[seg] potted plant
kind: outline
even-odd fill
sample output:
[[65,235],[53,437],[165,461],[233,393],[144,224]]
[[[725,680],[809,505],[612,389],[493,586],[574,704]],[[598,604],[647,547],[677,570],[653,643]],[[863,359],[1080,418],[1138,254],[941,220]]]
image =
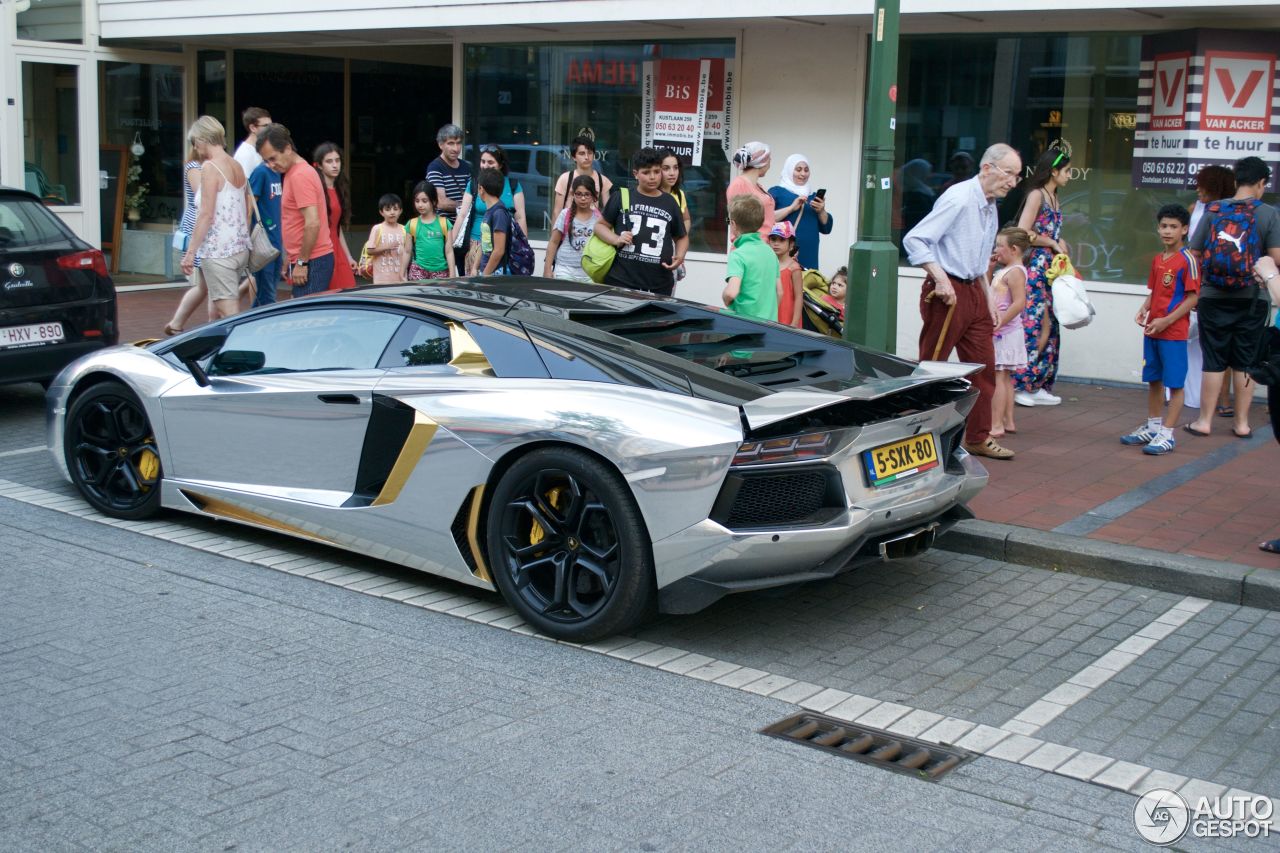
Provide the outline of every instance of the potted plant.
[[130,165],[127,174],[126,193],[124,201],[124,205],[126,212],[126,217],[130,223],[137,223],[141,218],[141,210],[149,190],[149,184],[141,180],[142,169],[140,165],[135,162]]

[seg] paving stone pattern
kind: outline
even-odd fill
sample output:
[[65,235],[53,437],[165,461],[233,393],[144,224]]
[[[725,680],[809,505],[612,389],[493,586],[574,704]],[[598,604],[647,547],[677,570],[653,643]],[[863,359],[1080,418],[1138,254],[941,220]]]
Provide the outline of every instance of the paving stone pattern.
[[0,717],[0,848],[25,850],[322,849],[790,849],[1059,850],[1133,849],[1132,796],[983,757],[936,785],[753,734],[795,706],[182,548],[107,527],[0,499],[0,538],[15,558],[0,565]]

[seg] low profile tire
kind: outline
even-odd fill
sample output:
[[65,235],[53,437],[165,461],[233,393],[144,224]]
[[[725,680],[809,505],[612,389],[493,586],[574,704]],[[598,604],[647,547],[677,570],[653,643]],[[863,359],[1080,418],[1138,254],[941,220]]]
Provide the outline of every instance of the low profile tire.
[[616,471],[586,453],[569,448],[545,448],[531,452],[511,466],[496,487],[488,510],[487,539],[489,562],[501,593],[527,622],[542,633],[562,639],[588,641],[627,630],[647,615],[655,590],[652,550],[645,525],[630,490]]
[[120,382],[107,382],[93,386],[75,399],[69,409],[64,430],[64,456],[73,482],[85,499],[100,512],[120,519],[142,519],[155,515],[160,509],[161,465],[155,438],[144,409],[134,393]]

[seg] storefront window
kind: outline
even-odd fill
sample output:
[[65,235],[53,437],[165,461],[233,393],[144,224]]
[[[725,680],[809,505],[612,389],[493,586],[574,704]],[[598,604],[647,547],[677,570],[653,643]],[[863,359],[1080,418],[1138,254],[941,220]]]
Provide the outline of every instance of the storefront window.
[[183,69],[177,65],[104,62],[99,65],[102,70],[101,139],[103,143],[126,146],[131,173],[126,189],[126,208],[137,208],[142,222],[170,224],[180,219],[183,205],[182,167],[187,155],[182,109]]
[[83,36],[83,0],[30,0],[24,9],[20,3],[16,16],[17,38],[27,40],[70,43],[81,43]]
[[[1097,281],[1145,282],[1152,252],[1158,248],[1153,215],[1163,203],[1193,203],[1193,192],[1132,190],[1132,165],[1141,35],[1084,34],[1066,35],[903,37],[900,52],[894,235],[897,239],[926,213],[949,183],[972,176],[985,147],[1005,141],[1020,151],[1028,175],[1036,159],[1053,145],[1071,152],[1072,180],[1059,193],[1064,217],[1062,236],[1071,248],[1073,262],[1086,278]],[[1001,223],[1017,219],[1023,193],[1015,190],[1001,207]]]
[[227,143],[239,136],[238,122],[230,122],[227,107],[227,52],[218,50],[203,50],[197,52],[197,107],[196,111],[198,115],[209,115],[219,120],[227,128],[230,138]]
[[22,62],[22,85],[24,156],[24,187],[51,205],[74,205],[80,203],[77,67],[73,66],[31,62]]
[[[346,151],[346,165],[351,181],[353,223],[371,224],[379,220],[377,201],[384,192],[400,195],[404,202],[403,222],[415,215],[411,199],[412,186],[425,176],[427,160],[421,160],[426,139],[434,142],[437,128],[451,120],[451,53],[443,48],[440,65],[414,65],[381,61],[351,60],[350,65],[350,88],[352,93],[350,121],[350,150]],[[340,135],[334,141],[342,143]]]
[[[273,120],[288,127],[300,155],[309,160],[316,146],[325,141],[343,143],[343,60],[329,57],[237,51],[234,58],[236,103],[228,122],[229,147],[238,144],[247,135],[239,117],[245,109],[255,106],[270,110]],[[353,90],[353,99],[359,96]]]
[[[584,128],[595,134],[599,169],[615,183],[632,182],[628,159],[641,145],[643,114],[642,65],[654,59],[734,59],[733,40],[691,42],[625,42],[466,46],[463,102],[469,136],[464,157],[473,158],[471,143],[498,143],[507,151],[512,175],[523,185],[530,237],[548,239],[553,200],[553,185],[560,174],[573,166],[567,144]],[[703,141],[702,164],[685,168],[685,189],[692,218],[691,251],[724,251],[726,234],[724,192],[730,178],[730,165],[719,138]]]

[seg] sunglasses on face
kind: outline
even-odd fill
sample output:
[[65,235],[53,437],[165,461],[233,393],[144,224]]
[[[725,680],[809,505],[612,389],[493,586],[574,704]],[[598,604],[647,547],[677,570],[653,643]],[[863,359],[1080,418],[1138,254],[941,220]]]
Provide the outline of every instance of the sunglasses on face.
[[587,199],[594,198],[593,194],[588,192],[582,191],[575,191],[572,195],[576,198],[580,198]]

